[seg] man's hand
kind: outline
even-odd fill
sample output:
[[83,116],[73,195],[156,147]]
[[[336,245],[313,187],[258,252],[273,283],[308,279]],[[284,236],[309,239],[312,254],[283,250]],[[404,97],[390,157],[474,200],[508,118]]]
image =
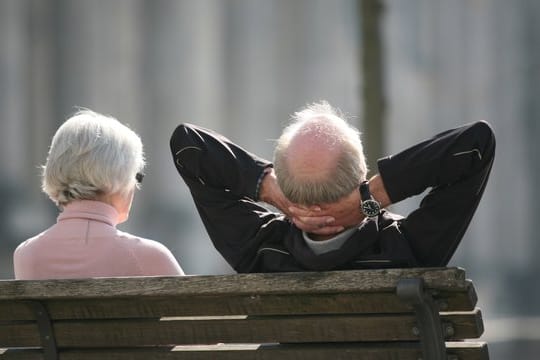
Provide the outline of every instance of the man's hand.
[[332,236],[341,232],[345,229],[345,227],[336,223],[335,218],[327,213],[318,206],[303,207],[303,206],[296,204],[292,204],[288,209],[289,216],[294,224],[300,229],[311,234]]
[[334,225],[335,218],[322,212],[318,207],[304,207],[298,204],[294,204],[287,199],[282,192],[277,182],[274,170],[271,168],[264,170],[268,172],[263,178],[258,199],[275,207],[284,213],[300,229],[310,233],[314,233],[322,235],[332,235],[343,231],[344,227],[340,225]]
[[[358,191],[353,191],[348,195],[333,203],[323,204],[317,206],[303,207],[296,205],[292,206],[289,210],[293,217],[293,221],[300,229],[319,235],[327,235],[334,234],[348,228],[358,225],[365,217],[360,210],[360,196]],[[304,224],[312,223],[313,217],[322,217],[327,216],[336,219],[331,225],[331,229],[327,226],[312,229],[309,231],[303,228]],[[338,227],[341,230],[335,231]]]
[[[305,207],[297,205],[293,205],[289,209],[293,222],[301,229],[314,234],[321,235],[327,235],[334,234],[341,231],[346,228],[354,227],[361,223],[365,217],[360,208],[361,200],[359,190],[355,189],[348,195],[333,203],[326,204],[322,204],[318,206]],[[377,174],[369,180],[370,191],[373,197],[380,202],[382,209],[392,203],[386,191],[381,177]],[[315,219],[324,217],[325,216],[331,217],[337,220],[331,223],[331,227],[323,226],[317,229],[312,227],[308,229],[304,224],[312,224]],[[341,226],[341,230],[335,231]]]
[[[333,203],[307,206],[292,203],[285,197],[278,185],[274,170],[271,168],[267,168],[268,173],[263,179],[259,196],[260,200],[265,202],[275,207],[284,213],[297,227],[306,232],[318,235],[334,235],[348,228],[356,226],[364,220],[365,216],[361,211],[360,207],[361,201],[359,191],[356,189],[348,195]],[[381,207],[385,207],[391,204],[380,175],[376,175],[369,180],[370,190],[374,198],[381,203]]]

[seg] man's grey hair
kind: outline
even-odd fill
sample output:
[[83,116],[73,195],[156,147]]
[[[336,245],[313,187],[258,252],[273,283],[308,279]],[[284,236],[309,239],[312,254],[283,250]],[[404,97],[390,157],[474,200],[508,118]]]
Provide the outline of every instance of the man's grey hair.
[[[361,182],[366,179],[367,167],[359,131],[345,120],[345,116],[338,110],[333,108],[328,102],[324,101],[319,103],[313,103],[292,115],[291,122],[283,131],[277,142],[274,154],[274,166],[278,183],[285,196],[294,203],[309,205],[335,202],[344,196],[349,194],[358,187]],[[289,146],[294,136],[308,131],[316,136],[319,143],[339,149],[339,155],[334,169],[330,169],[330,176],[326,176],[322,179],[300,179],[295,177],[294,170],[289,167],[288,158],[295,155],[289,153]]]
[[46,163],[42,169],[42,190],[58,205],[65,205],[74,200],[95,200],[98,195],[104,195],[120,193],[126,194],[133,190],[137,183],[135,177],[137,173],[142,171],[145,165],[142,141],[136,133],[113,117],[107,116],[85,109],[74,114],[59,127],[52,140]]

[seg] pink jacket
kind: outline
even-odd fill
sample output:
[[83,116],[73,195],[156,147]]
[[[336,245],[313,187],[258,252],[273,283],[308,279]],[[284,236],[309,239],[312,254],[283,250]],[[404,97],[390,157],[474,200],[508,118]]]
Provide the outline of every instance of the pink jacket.
[[117,212],[113,207],[102,202],[85,200],[73,202],[67,205],[57,219],[57,223],[43,232],[25,241],[18,246],[14,254],[15,279],[87,278],[92,277],[125,276],[176,275],[184,275],[183,271],[173,255],[163,244],[152,240],[144,239],[116,229]]

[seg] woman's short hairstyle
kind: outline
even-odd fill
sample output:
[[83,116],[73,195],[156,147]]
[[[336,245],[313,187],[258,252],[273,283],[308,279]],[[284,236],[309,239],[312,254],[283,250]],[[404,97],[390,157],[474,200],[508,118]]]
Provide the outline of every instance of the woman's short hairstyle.
[[135,177],[137,173],[142,171],[145,165],[142,141],[136,133],[113,117],[107,116],[85,109],[76,113],[61,125],[52,139],[46,163],[43,167],[42,178],[42,190],[58,205],[65,205],[74,200],[94,200],[99,195],[120,193],[125,194],[129,193],[137,184]]
[[[323,102],[310,104],[302,110],[295,113],[291,118],[291,122],[283,131],[277,142],[274,154],[274,165],[278,183],[285,196],[292,202],[308,205],[334,202],[351,193],[367,176],[367,167],[359,131],[345,120],[344,115],[324,100]],[[295,135],[308,131],[313,133],[324,142],[337,146],[340,151],[335,167],[330,176],[324,179],[299,179],[294,176],[294,171],[288,165],[287,158],[292,155],[288,153],[289,146]]]

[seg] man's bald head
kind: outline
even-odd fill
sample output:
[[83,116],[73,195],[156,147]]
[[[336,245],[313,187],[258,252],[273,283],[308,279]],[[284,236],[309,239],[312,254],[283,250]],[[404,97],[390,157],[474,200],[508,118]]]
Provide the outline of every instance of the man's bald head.
[[334,202],[353,191],[366,176],[367,169],[358,130],[350,125],[327,102],[313,104],[294,114],[291,124],[285,129],[278,140],[274,155],[274,162],[276,174],[280,187],[287,198],[293,202],[308,205]]
[[331,139],[329,135],[334,133],[326,123],[326,118],[317,118],[306,122],[291,136],[285,160],[287,166],[291,171],[296,179],[302,181],[322,181],[328,178],[334,171],[342,146],[335,139]]

